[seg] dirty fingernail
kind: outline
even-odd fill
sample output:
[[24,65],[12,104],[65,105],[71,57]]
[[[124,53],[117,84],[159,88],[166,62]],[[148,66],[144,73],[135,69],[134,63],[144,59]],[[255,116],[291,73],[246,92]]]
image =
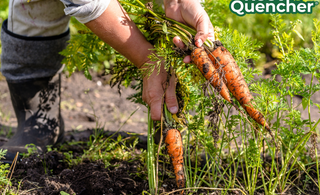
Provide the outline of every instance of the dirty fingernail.
[[184,46],[184,45],[180,37],[175,37],[173,40],[173,41],[177,47],[181,48],[181,50]]
[[196,42],[198,43],[197,46],[200,47],[202,46],[203,42],[201,39],[198,39]]
[[178,111],[178,107],[174,106],[175,107],[170,107],[169,109],[171,113],[177,113]]
[[209,40],[213,42],[215,41],[215,37],[208,37]]

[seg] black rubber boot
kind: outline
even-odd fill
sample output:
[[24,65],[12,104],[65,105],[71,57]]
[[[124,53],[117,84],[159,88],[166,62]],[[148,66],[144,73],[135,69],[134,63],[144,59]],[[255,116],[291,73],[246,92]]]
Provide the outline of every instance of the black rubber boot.
[[5,144],[1,148],[8,150],[5,160],[1,160],[7,163],[11,163],[16,153],[18,152],[22,153],[27,152],[26,145],[29,144],[34,144],[39,152],[43,152],[46,150],[46,146],[56,144],[63,141],[64,135],[64,124],[60,112],[60,75],[56,75],[54,78],[50,77],[31,80],[28,80],[22,83],[13,83],[8,81],[8,85],[10,92],[12,102],[18,122],[17,133]]

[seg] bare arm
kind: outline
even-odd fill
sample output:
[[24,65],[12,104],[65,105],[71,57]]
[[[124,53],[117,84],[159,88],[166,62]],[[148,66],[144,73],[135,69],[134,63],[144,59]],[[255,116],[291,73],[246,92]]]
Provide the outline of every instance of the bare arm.
[[85,24],[89,28],[98,36],[104,41],[127,58],[132,62],[138,67],[140,67],[148,60],[147,56],[151,53],[149,49],[154,48],[145,38],[125,11],[121,6],[116,0],[112,0],[104,13],[100,17]]
[[[111,0],[110,4],[103,14],[97,18],[85,24],[89,28],[104,41],[131,61],[138,67],[140,67],[149,60],[147,56],[151,53],[150,49],[154,48],[145,38],[118,2],[117,0]],[[151,116],[153,120],[160,120],[161,116],[161,106],[164,93],[163,85],[167,79],[167,72],[162,68],[160,74],[157,74],[155,70],[150,77],[143,80],[143,92],[142,99],[151,107]],[[175,93],[175,78],[172,77],[165,95],[165,99],[168,108],[172,113],[176,113],[178,110],[178,105]]]

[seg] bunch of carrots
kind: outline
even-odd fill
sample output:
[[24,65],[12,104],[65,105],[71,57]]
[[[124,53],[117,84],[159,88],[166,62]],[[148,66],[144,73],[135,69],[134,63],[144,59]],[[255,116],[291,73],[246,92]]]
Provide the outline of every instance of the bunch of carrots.
[[[229,92],[230,91],[251,118],[261,125],[265,127],[270,133],[272,135],[270,128],[263,115],[251,104],[252,96],[241,72],[233,57],[227,49],[223,47],[220,41],[216,41],[215,43],[218,47],[213,50],[208,52],[203,48],[193,47],[191,54],[192,61],[197,67],[203,75],[220,94],[223,98],[234,105]],[[183,157],[181,136],[179,131],[175,129],[171,129],[167,132],[165,141],[167,145],[167,151],[171,158],[176,178],[177,186],[181,188],[185,187],[183,175]],[[224,70],[219,73],[220,68]]]
[[[159,15],[148,9],[138,0],[135,0],[140,4],[142,8],[149,12],[148,19],[154,20],[156,22],[151,26],[152,34],[156,32],[165,34],[167,36],[179,36],[183,42],[188,48],[189,52],[191,52],[191,61],[195,64],[202,74],[219,93],[223,98],[237,108],[231,98],[230,94],[231,93],[251,118],[268,130],[273,139],[274,139],[269,126],[264,117],[252,104],[253,97],[250,92],[247,84],[238,66],[230,52],[218,41],[211,42],[210,40],[205,40],[203,47],[199,48],[194,45],[193,38],[196,34],[196,30],[169,18]],[[183,168],[183,155],[182,140],[179,130],[170,127],[165,134],[165,142],[167,147],[167,151],[171,158],[176,178],[177,186],[180,188],[185,188],[185,180]]]
[[[245,110],[251,118],[264,127],[270,132],[270,128],[263,115],[252,105],[251,101],[253,98],[245,81],[240,69],[235,61],[233,57],[227,49],[223,47],[220,41],[214,41],[215,48],[212,50],[207,49],[194,47],[192,51],[191,56],[192,62],[196,65],[203,75],[220,94],[223,98],[234,105],[230,96],[229,90],[236,99]],[[223,71],[218,71],[222,67]]]
[[[253,98],[245,81],[240,69],[235,61],[233,57],[227,49],[223,47],[220,41],[215,41],[214,44],[215,45],[214,49],[210,50],[204,47],[198,48],[189,43],[185,43],[191,48],[191,60],[197,67],[203,75],[210,83],[220,94],[223,98],[235,106],[230,96],[230,91],[236,99],[252,119],[267,129],[272,137],[274,139],[269,126],[264,117],[252,104],[251,101]],[[168,148],[168,152],[172,157],[172,161],[176,175],[176,179],[178,187],[182,186],[180,181],[182,181],[180,171],[178,170],[182,170],[181,165],[183,163],[182,156],[177,155],[176,151],[171,149],[172,145],[176,148],[181,148],[171,143],[181,143],[182,148],[182,143],[176,135],[178,133],[173,133],[171,134],[167,134],[166,141]],[[222,68],[223,71],[218,71]],[[174,130],[174,132],[178,130]],[[182,151],[180,154],[182,155]]]

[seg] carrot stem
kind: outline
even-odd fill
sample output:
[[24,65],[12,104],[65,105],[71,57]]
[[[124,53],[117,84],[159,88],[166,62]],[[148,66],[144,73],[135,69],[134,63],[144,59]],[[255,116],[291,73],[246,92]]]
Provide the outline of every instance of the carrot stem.
[[156,190],[156,185],[157,185],[155,177],[155,173],[154,154],[154,148],[153,129],[153,121],[151,117],[150,108],[149,106],[148,108],[148,129],[147,148],[147,158],[148,176],[148,180],[150,192],[153,195],[156,193],[155,188]]

